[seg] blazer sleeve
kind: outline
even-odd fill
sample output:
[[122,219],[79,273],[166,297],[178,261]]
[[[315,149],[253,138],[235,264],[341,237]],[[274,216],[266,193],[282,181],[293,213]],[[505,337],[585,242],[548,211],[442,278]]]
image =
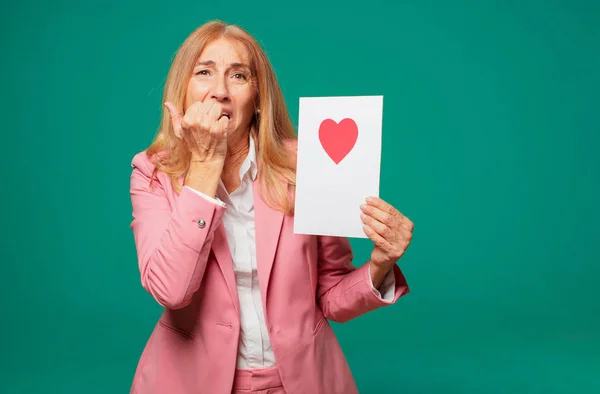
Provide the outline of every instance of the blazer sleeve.
[[373,287],[369,272],[369,264],[367,263],[357,268],[351,264],[354,257],[349,240],[345,237],[323,236],[318,236],[318,275],[317,296],[318,302],[326,318],[330,320],[342,323],[383,306],[394,304],[400,297],[410,292],[406,279],[397,265],[393,267],[394,282],[393,297],[389,300],[383,299],[377,290]]
[[173,309],[183,308],[190,303],[193,295],[199,288],[204,274],[214,234],[222,219],[226,208],[212,202],[185,186],[171,207],[164,188],[156,177],[150,186],[152,171],[140,157],[133,159],[130,181],[130,191],[133,219],[130,225],[133,231],[142,285],[154,298],[162,306]]

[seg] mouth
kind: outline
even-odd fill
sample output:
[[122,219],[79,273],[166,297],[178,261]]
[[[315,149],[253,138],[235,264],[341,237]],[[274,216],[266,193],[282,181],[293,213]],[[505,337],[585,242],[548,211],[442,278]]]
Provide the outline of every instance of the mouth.
[[229,112],[227,111],[223,111],[219,118],[219,121],[222,117],[226,117],[230,120],[231,120],[231,116]]

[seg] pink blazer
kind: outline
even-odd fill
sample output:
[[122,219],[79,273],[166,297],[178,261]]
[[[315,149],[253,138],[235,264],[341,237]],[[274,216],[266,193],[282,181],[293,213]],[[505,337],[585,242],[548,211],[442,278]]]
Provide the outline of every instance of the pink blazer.
[[[164,309],[140,357],[130,392],[140,394],[231,394],[236,366],[239,330],[239,306],[232,261],[221,221],[225,210],[185,188],[178,196],[165,173],[159,173],[151,188],[149,182],[154,166],[143,151],[133,158],[130,187],[133,215],[132,225],[142,285]],[[345,322],[374,309],[394,303],[410,291],[399,267],[394,267],[396,284],[393,302],[387,302],[376,295],[371,287],[366,263],[359,268],[352,266],[353,255],[349,241],[342,237],[299,235],[293,233],[294,218],[268,207],[259,197],[257,180],[254,185],[257,264],[264,311],[280,376],[287,394],[346,394],[359,393],[343,352],[328,321]]]

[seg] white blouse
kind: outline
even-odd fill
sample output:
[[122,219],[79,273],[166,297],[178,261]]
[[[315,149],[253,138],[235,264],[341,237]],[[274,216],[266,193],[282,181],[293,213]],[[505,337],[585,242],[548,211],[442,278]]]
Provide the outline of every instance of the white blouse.
[[[216,204],[226,207],[223,222],[234,268],[240,307],[240,323],[241,329],[238,350],[237,368],[242,369],[267,368],[276,364],[264,316],[258,279],[255,244],[254,205],[253,183],[257,175],[257,166],[254,140],[250,136],[249,147],[249,152],[239,171],[241,185],[229,195],[221,180],[218,187],[216,199],[190,188],[192,190]],[[383,299],[392,301],[394,295],[395,281],[394,275],[391,271],[382,284]]]

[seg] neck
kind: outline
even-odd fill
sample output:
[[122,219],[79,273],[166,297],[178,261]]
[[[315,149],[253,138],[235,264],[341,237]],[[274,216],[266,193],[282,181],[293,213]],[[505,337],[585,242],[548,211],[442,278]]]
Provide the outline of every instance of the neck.
[[247,156],[249,151],[249,133],[240,133],[231,137],[230,137],[228,141],[228,146],[227,155],[225,159],[224,166],[224,171],[228,172],[231,171],[238,171],[241,165]]
[[236,133],[230,137],[227,142],[228,146],[227,155],[225,159],[222,176],[223,183],[228,191],[229,192],[236,189],[239,185],[239,171],[241,166],[248,154],[249,150],[249,133]]

